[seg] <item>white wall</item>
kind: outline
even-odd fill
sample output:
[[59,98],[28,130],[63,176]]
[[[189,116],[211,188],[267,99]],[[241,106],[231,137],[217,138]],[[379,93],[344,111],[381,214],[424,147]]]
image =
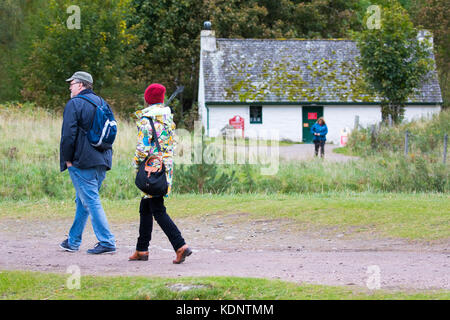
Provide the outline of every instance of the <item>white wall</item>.
[[324,108],[324,118],[328,128],[327,142],[332,142],[339,145],[341,137],[341,130],[347,127],[348,129],[353,130],[355,122],[355,116],[359,115],[359,124],[364,127],[380,122],[382,118],[381,113],[381,107],[377,105],[362,105],[358,106],[350,105],[340,105],[332,106],[326,105]]
[[417,120],[423,117],[426,118],[431,118],[432,115],[435,114],[439,113],[441,110],[441,106],[437,105],[433,106],[433,105],[424,106],[419,105],[415,106],[409,106],[405,107],[404,121],[408,121]]
[[248,136],[249,131],[257,132],[261,132],[265,134],[269,134],[273,131],[277,132],[280,139],[285,138],[294,141],[301,141],[302,137],[302,110],[300,106],[283,106],[279,105],[275,106],[262,106],[262,124],[250,124],[249,105],[217,106],[208,105],[209,111],[209,123],[210,127],[209,134],[211,136],[217,136],[222,128],[228,124],[230,119],[237,115],[241,116],[245,122],[245,128],[244,135]]
[[205,103],[205,92],[204,83],[203,64],[203,60],[201,56],[200,61],[199,79],[198,96],[198,107],[199,119],[202,123],[203,127],[207,128],[207,113]]
[[229,119],[233,118],[234,116],[238,115],[244,119],[245,123],[245,128],[246,130],[249,123],[249,115],[248,106],[214,106],[208,105],[209,113],[209,130],[208,135],[212,137],[217,136],[222,128],[229,124]]
[[[208,105],[209,111],[209,136],[217,136],[222,128],[227,125],[229,120],[237,115],[241,116],[245,122],[245,137],[249,130],[270,132],[270,130],[278,130],[280,139],[284,138],[294,141],[302,141],[302,106],[276,105],[272,106],[263,105],[262,110],[263,124],[249,124],[249,105],[234,105],[230,106]],[[377,105],[336,105],[336,106],[324,105],[324,117],[329,131],[327,135],[327,142],[331,142],[335,144],[339,144],[341,139],[341,130],[347,127],[350,131],[353,130],[355,122],[355,116],[359,116],[359,124],[363,127],[367,127],[373,124],[377,124],[382,120],[381,111],[381,107]],[[409,121],[424,116],[429,116],[440,111],[441,106],[408,106],[405,110],[405,119]],[[206,128],[206,119],[204,119],[205,125]]]

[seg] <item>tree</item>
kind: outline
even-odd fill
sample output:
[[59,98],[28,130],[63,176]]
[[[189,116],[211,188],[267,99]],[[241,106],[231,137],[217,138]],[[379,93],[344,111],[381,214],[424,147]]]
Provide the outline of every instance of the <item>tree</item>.
[[324,38],[345,36],[349,28],[358,26],[355,11],[359,0],[324,0],[318,1],[266,0],[132,0],[131,4],[136,13],[127,20],[127,26],[135,28],[139,43],[133,59],[133,77],[145,83],[162,81],[171,93],[179,85],[186,87],[181,98],[181,108],[186,111],[196,102],[199,62],[199,37],[204,21],[210,20],[217,36],[223,38],[267,38],[318,37]]
[[28,18],[29,24],[33,25],[33,38],[29,40],[31,45],[31,51],[23,69],[23,86],[22,95],[24,99],[37,102],[41,106],[45,106],[54,108],[65,105],[63,101],[68,97],[68,89],[65,80],[78,70],[86,71],[92,74],[96,91],[119,80],[125,73],[127,60],[126,55],[127,49],[131,46],[133,38],[126,28],[125,17],[131,9],[129,5],[129,0],[117,0],[95,1],[83,0],[77,1],[80,11],[80,30],[76,26],[72,27],[67,23],[72,14],[67,10],[74,2],[70,0],[50,0],[48,4],[40,8]]
[[[430,56],[430,45],[428,41],[421,41],[417,38],[418,32],[414,27],[405,9],[395,0],[385,0],[382,8],[381,19],[381,29],[371,29],[367,28],[355,35],[361,55],[360,63],[363,71],[365,80],[371,89],[381,96],[382,101],[382,112],[384,120],[390,114],[397,124],[402,120],[404,112],[404,106],[408,99],[422,84],[428,72],[432,70],[433,62]],[[366,16],[364,21],[366,22],[369,16]]]
[[450,2],[447,0],[411,0],[415,2],[411,7],[412,16],[415,23],[420,26],[432,31],[436,57],[436,64],[437,64],[441,90],[443,94],[444,106],[448,107],[450,104]]

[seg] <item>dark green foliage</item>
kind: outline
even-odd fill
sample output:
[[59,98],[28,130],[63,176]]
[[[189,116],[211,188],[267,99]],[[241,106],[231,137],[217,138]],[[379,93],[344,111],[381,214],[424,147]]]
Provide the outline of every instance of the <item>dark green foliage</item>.
[[[366,82],[382,98],[382,115],[385,120],[389,113],[396,124],[402,120],[404,111],[404,106],[410,96],[420,87],[429,71],[433,70],[433,62],[430,56],[430,44],[426,41],[418,41],[417,36],[418,32],[411,22],[407,13],[396,0],[380,1],[384,4],[381,13],[381,28],[365,29],[361,32],[356,34],[357,43],[361,53],[360,61]],[[366,22],[369,17],[367,15],[364,21]]]
[[424,28],[431,31],[433,35],[434,45],[434,49],[438,71],[440,84],[444,102],[444,107],[450,107],[450,1],[446,0],[411,0],[412,5],[409,8],[410,14],[415,24],[421,28]]
[[28,57],[22,70],[23,86],[22,95],[26,100],[36,102],[42,106],[52,107],[63,106],[69,95],[68,87],[65,80],[76,71],[83,70],[91,73],[94,77],[94,89],[99,92],[106,86],[110,86],[126,75],[126,52],[132,43],[133,37],[128,33],[124,20],[129,8],[126,1],[122,0],[92,1],[83,0],[77,2],[81,12],[81,29],[68,29],[67,21],[70,15],[66,9],[73,4],[70,0],[63,1],[50,1],[30,14],[28,18],[28,24],[36,27],[29,31],[29,50]]

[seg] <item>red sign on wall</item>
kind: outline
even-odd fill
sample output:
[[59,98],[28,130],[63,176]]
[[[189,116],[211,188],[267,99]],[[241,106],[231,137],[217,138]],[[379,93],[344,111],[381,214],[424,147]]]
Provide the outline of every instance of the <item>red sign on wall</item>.
[[242,137],[244,137],[244,119],[238,115],[237,115],[230,119],[229,120],[229,124],[235,128],[236,129],[242,129]]
[[308,113],[308,120],[316,120],[317,118],[317,113]]

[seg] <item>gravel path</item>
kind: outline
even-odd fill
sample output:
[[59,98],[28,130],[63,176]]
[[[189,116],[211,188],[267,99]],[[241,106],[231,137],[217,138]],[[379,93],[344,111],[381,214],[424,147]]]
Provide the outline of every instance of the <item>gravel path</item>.
[[[315,161],[314,150],[314,144],[295,144],[287,146],[279,146],[276,151],[272,148],[268,146],[263,146],[259,149],[255,146],[253,152],[258,155],[258,159],[264,159],[268,156],[272,157],[275,156],[279,157],[280,160],[289,161],[301,160],[308,161]],[[358,159],[358,157],[342,155],[343,154],[334,153],[333,149],[340,147],[338,145],[326,144],[325,147],[325,155],[324,160],[327,162],[345,162]],[[248,156],[248,147],[238,146],[237,151],[244,154]]]
[[290,220],[249,220],[246,214],[223,215],[215,214],[200,218],[175,220],[194,252],[182,265],[173,265],[172,260],[175,256],[169,242],[156,224],[153,236],[149,261],[130,262],[126,260],[133,252],[139,223],[112,224],[112,230],[116,237],[118,250],[114,255],[91,256],[85,252],[97,242],[88,222],[80,252],[70,253],[61,251],[57,245],[64,239],[72,221],[66,220],[43,222],[26,222],[18,220],[4,219],[0,221],[0,269],[65,273],[70,265],[78,265],[82,275],[136,275],[169,277],[192,276],[234,276],[279,279],[302,283],[365,287],[371,275],[370,265],[379,268],[381,289],[391,290],[442,289],[450,290],[450,252],[448,240],[437,243],[416,243],[395,239],[378,239],[373,235],[336,234],[328,230],[308,231],[297,231]]
[[[307,160],[314,159],[314,144],[295,144],[290,146],[280,146],[280,158],[287,160]],[[335,154],[332,150],[340,146],[337,145],[326,144],[325,147],[325,153],[324,160],[332,162],[344,162],[358,159],[358,157],[348,156],[336,153]]]

